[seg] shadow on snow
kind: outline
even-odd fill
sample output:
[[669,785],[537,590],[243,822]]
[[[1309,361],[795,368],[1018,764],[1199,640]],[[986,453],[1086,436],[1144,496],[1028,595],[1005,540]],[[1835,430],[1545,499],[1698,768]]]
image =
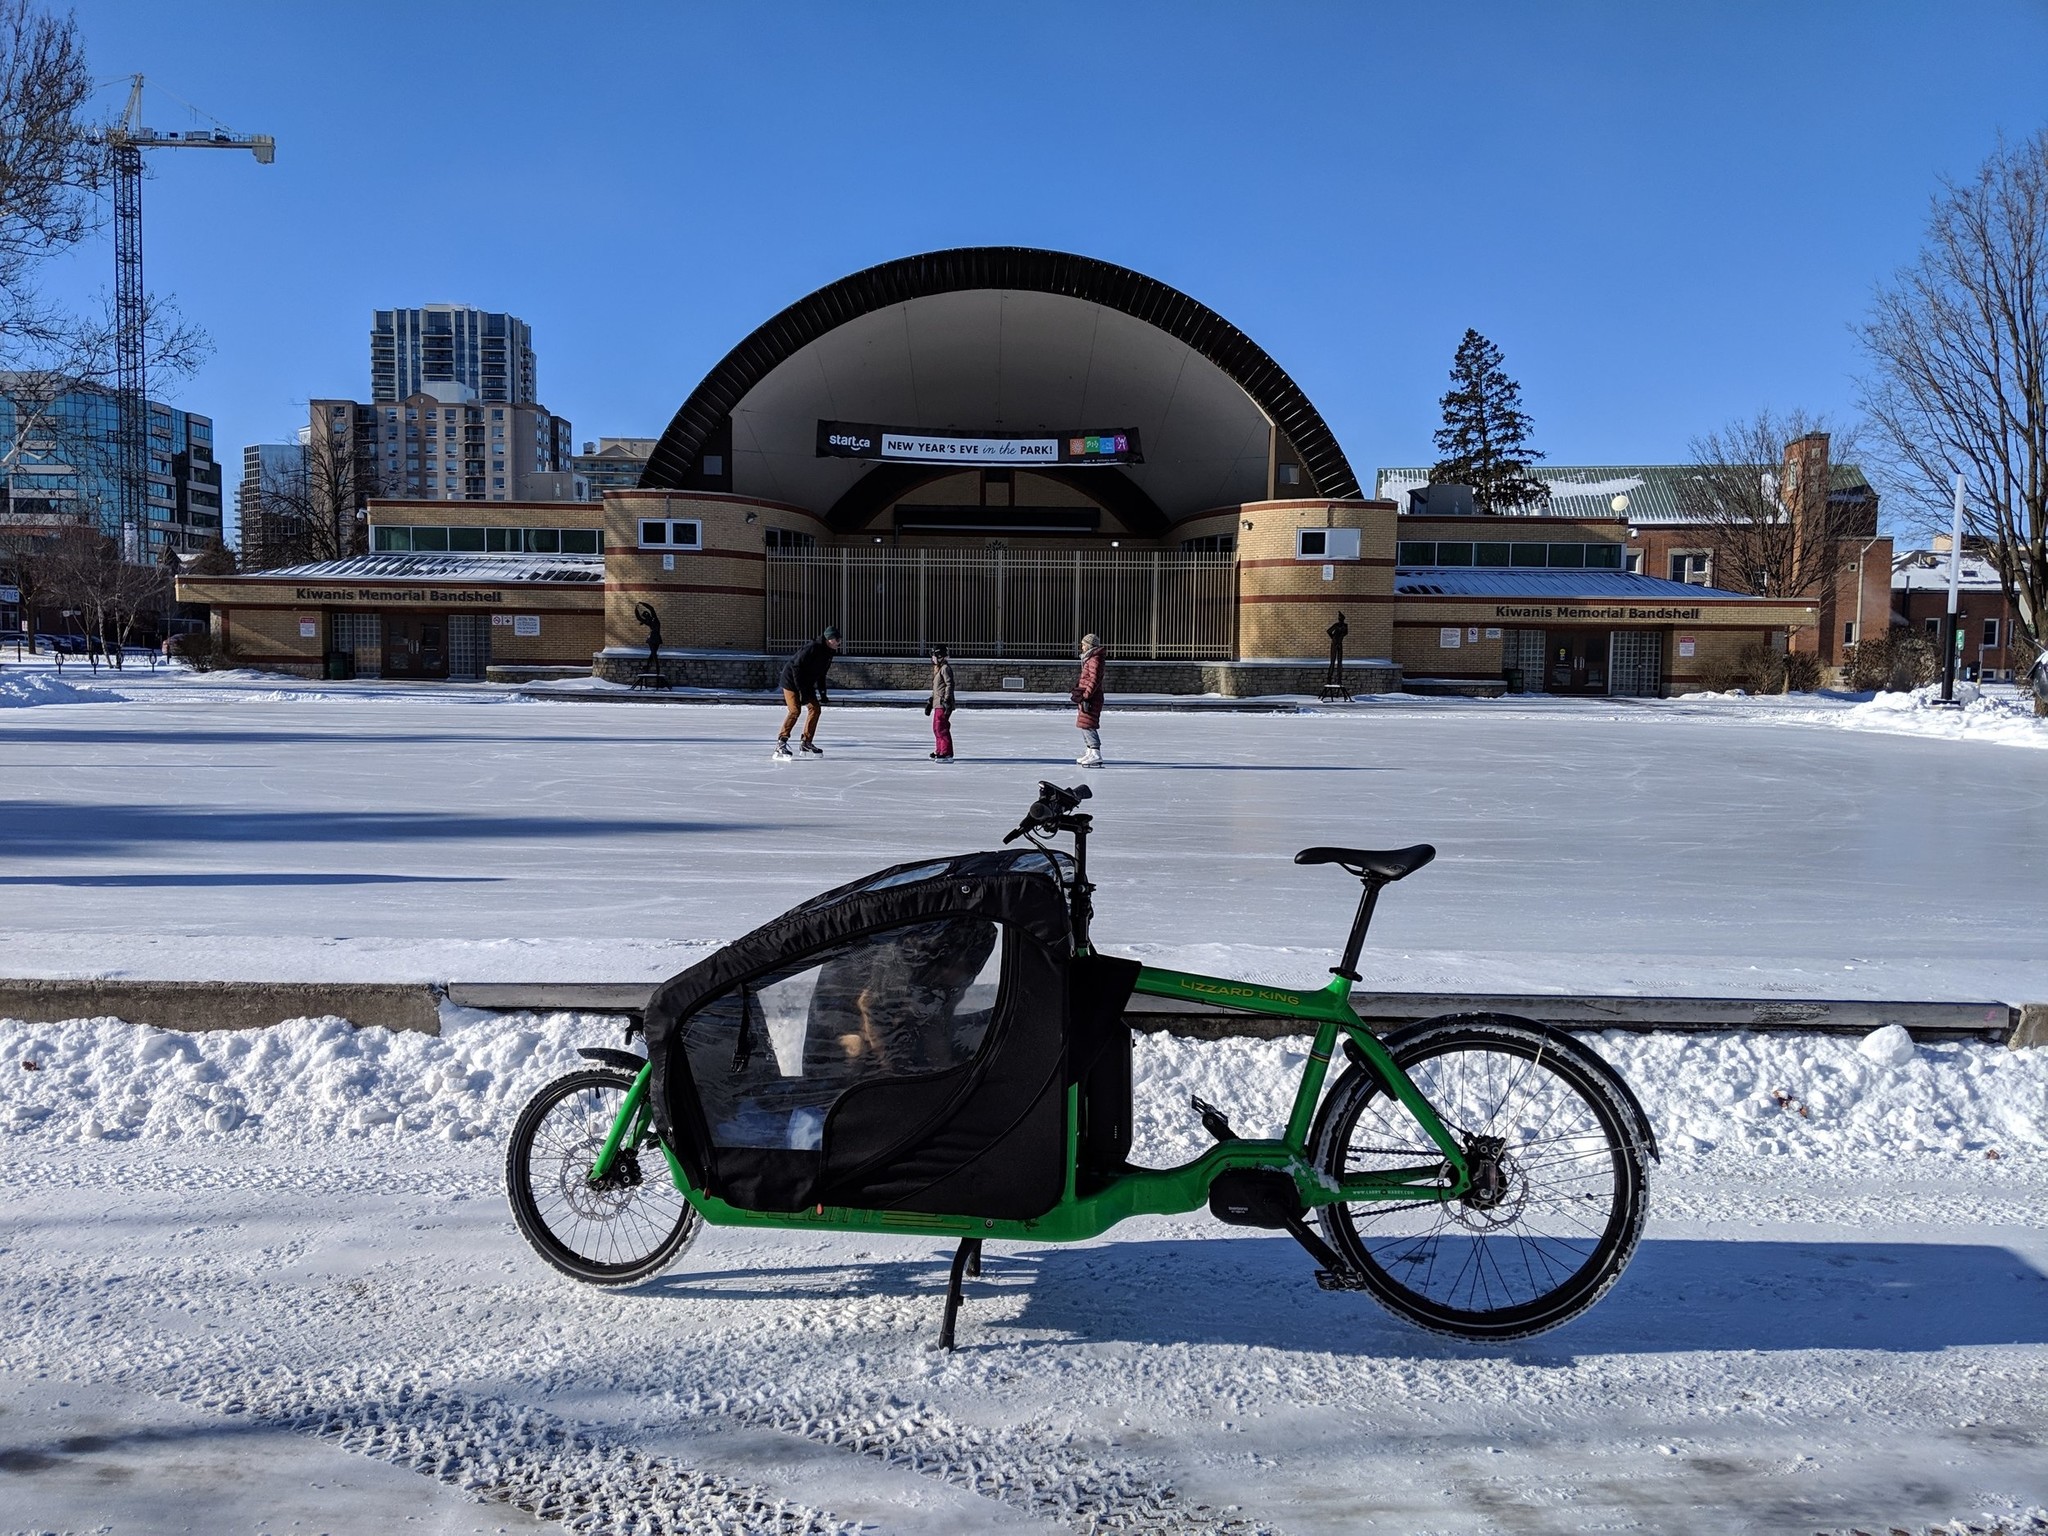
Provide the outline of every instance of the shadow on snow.
[[[1255,1347],[1393,1358],[1508,1358],[1525,1365],[1568,1365],[1578,1356],[1730,1351],[1861,1350],[1927,1353],[1960,1346],[2048,1343],[2048,1278],[2013,1250],[1987,1244],[1646,1240],[1618,1285],[1586,1315],[1556,1332],[1509,1344],[1489,1345],[1431,1335],[1386,1314],[1367,1295],[1322,1293],[1313,1283],[1310,1260],[1287,1238],[1131,1242],[984,1254],[984,1278],[966,1283],[961,1342],[996,1342],[1016,1332],[1065,1334],[1079,1341]],[[649,1293],[790,1302],[875,1293],[932,1298],[934,1331],[951,1253],[949,1248],[926,1262],[896,1261],[766,1270],[679,1272],[645,1286]],[[999,1296],[1012,1303],[1000,1318],[974,1305]]]

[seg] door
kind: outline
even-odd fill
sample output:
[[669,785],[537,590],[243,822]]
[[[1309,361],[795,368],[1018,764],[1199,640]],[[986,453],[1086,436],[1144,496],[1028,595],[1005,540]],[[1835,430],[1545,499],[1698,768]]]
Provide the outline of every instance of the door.
[[1609,637],[1606,631],[1575,630],[1563,631],[1548,631],[1548,667],[1545,691],[1560,694],[1604,694],[1607,690]]
[[435,614],[396,614],[387,612],[384,617],[383,675],[388,678],[445,679],[448,674],[447,623],[445,615]]

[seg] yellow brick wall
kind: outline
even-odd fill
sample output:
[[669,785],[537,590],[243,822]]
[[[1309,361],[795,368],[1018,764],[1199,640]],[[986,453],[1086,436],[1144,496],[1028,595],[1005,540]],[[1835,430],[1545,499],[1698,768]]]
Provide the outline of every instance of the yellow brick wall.
[[[808,533],[823,546],[828,536],[822,520],[794,508],[739,498],[638,490],[608,493],[605,502],[606,588],[604,647],[644,648],[647,632],[633,616],[635,605],[644,601],[659,615],[666,649],[761,651],[765,636],[765,530],[773,526]],[[696,518],[702,522],[702,547],[696,551],[673,551],[673,569],[664,569],[664,551],[637,547],[640,517]]]
[[[1329,501],[1250,502],[1238,510],[1238,659],[1325,659],[1330,645],[1325,631],[1341,610],[1348,626],[1346,657],[1362,660],[1392,655],[1393,575],[1395,508],[1391,502]],[[1296,530],[1307,527],[1359,528],[1361,553],[1357,561],[1326,562],[1296,559]],[[1322,579],[1327,565],[1332,579]]]

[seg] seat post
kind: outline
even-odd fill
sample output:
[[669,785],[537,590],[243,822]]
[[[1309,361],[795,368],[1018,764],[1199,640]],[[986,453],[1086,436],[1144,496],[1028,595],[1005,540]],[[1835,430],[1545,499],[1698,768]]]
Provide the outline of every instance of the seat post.
[[1357,963],[1380,891],[1386,882],[1371,876],[1363,876],[1362,883],[1364,888],[1340,965],[1331,968],[1331,973],[1356,985],[1362,978],[1356,968]]

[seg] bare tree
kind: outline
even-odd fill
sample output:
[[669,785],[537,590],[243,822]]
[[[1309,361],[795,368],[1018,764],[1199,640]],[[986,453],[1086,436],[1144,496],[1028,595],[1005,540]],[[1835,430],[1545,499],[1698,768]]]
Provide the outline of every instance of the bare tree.
[[255,506],[242,506],[244,567],[263,569],[344,558],[364,551],[367,541],[366,503],[380,492],[380,480],[372,463],[358,452],[348,436],[314,431],[282,473],[266,477],[254,498]]
[[83,116],[94,86],[73,16],[49,16],[31,0],[0,0],[0,363],[16,367],[20,358],[63,348],[70,321],[43,300],[39,285],[40,270],[49,259],[78,244],[97,228],[103,215],[100,196],[112,168],[107,149]]
[[1713,547],[1713,583],[1729,590],[1782,599],[1810,599],[1829,587],[1838,573],[1840,540],[1874,532],[1869,504],[1835,501],[1827,484],[1790,484],[1786,472],[1787,448],[1815,434],[1825,434],[1835,452],[1854,453],[1855,434],[1832,430],[1825,418],[1795,410],[1782,414],[1765,409],[1693,438],[1689,463],[1676,491],[1685,520],[1710,530],[1703,539]]
[[1969,531],[1984,539],[2024,635],[2040,643],[2048,616],[2048,128],[2015,146],[2002,143],[1971,179],[1945,183],[1934,197],[1924,244],[1917,258],[1880,291],[1860,332],[1874,369],[1863,382],[1864,406],[1878,430],[1901,488],[1918,503],[1929,525],[1947,528],[1953,475],[1964,474]]
[[122,647],[133,642],[137,620],[145,613],[161,612],[170,589],[168,573],[161,565],[137,563],[123,558],[118,542],[95,527],[77,526],[61,530],[51,538],[50,562],[58,595],[67,606],[76,608],[88,636],[105,644],[118,668],[122,662]]

